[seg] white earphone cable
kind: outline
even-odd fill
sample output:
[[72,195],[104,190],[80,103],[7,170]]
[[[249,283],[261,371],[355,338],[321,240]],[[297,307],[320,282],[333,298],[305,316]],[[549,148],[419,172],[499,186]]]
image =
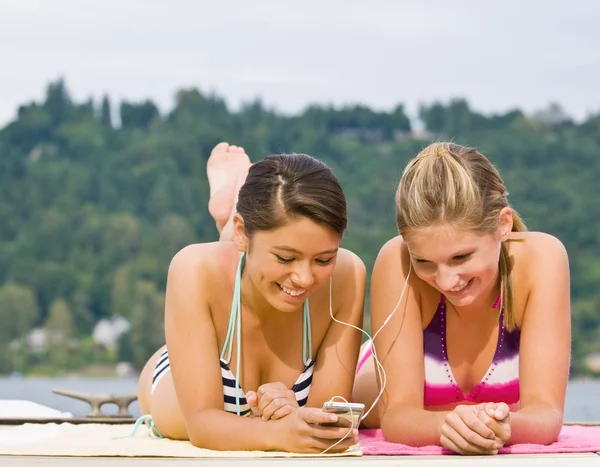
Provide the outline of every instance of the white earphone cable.
[[[398,301],[390,314],[381,326],[372,337],[365,330],[346,322],[336,319],[333,313],[332,284],[332,278],[330,278],[330,315],[332,320],[340,324],[348,326],[362,332],[371,342],[371,350],[376,367],[377,376],[379,377],[380,389],[379,393],[369,409],[363,414],[362,418],[365,418],[375,406],[381,397],[385,389],[387,381],[387,377],[382,364],[378,359],[374,343],[375,339],[379,333],[389,322],[396,312],[400,305],[404,296],[412,270],[412,263],[409,263],[409,271],[405,281]],[[346,435],[321,453],[325,453],[341,442],[346,439],[355,427],[354,422],[352,421],[352,425]],[[334,396],[331,400],[338,398],[342,399],[348,406],[352,420],[352,408],[347,400],[340,396]],[[358,419],[356,427],[361,423]]]

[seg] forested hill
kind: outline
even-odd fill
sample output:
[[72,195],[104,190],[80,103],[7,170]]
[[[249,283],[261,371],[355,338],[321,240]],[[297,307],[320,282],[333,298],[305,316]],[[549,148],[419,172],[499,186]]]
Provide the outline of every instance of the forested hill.
[[[600,350],[600,115],[576,125],[555,107],[533,118],[517,110],[500,115],[480,115],[463,99],[423,106],[420,119],[427,131],[414,132],[401,104],[388,114],[357,106],[340,109],[312,106],[297,116],[284,116],[266,108],[257,100],[232,113],[221,98],[194,90],[178,91],[174,109],[161,115],[153,102],[123,102],[112,108],[108,97],[99,102],[73,102],[62,80],[49,85],[43,102],[22,104],[15,119],[0,132],[0,371],[24,370],[39,363],[76,366],[91,344],[89,335],[98,319],[119,315],[130,320],[132,327],[110,359],[142,363],[161,342],[165,277],[169,261],[176,251],[189,243],[216,240],[216,229],[207,211],[208,193],[206,159],[213,145],[223,140],[244,146],[254,161],[270,153],[304,152],[326,161],[337,173],[349,200],[350,225],[344,244],[362,257],[370,269],[380,246],[395,234],[394,191],[405,163],[432,140],[451,139],[461,144],[475,145],[497,165],[505,179],[513,206],[522,214],[530,230],[546,231],[559,237],[569,250],[572,272],[574,373],[583,372],[582,356]],[[52,337],[48,350],[30,354],[22,338],[34,327],[44,327]],[[110,117],[118,115],[118,126]]]

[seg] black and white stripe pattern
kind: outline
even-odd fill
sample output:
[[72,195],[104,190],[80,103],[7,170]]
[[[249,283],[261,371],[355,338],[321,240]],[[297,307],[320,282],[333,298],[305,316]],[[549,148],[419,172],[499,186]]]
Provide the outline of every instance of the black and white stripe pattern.
[[311,360],[305,368],[292,388],[295,393],[296,399],[300,407],[305,406],[307,402],[310,389],[312,383],[312,379],[313,375],[315,362]]
[[231,413],[237,414],[236,395],[239,399],[240,416],[244,416],[250,413],[251,411],[246,399],[245,394],[241,387],[238,387],[236,392],[236,384],[235,377],[229,368],[229,367],[222,359],[220,361],[224,398],[224,410]]
[[169,371],[169,367],[170,365],[168,355],[168,350],[165,348],[158,359],[153,375],[151,390],[151,393],[153,393],[157,385],[165,374]]
[[[222,360],[220,360],[221,373],[224,396],[224,410],[231,413],[237,414],[236,395],[239,399],[240,415],[245,416],[250,414],[251,410],[245,397],[245,394],[241,387],[236,389],[236,384],[235,377],[227,364]],[[296,382],[292,388],[295,394],[299,407],[305,406],[308,398],[313,375],[315,362],[311,361],[305,367]],[[168,351],[165,349],[158,359],[153,376],[151,392],[153,392],[160,381],[169,370],[170,365],[168,355]]]

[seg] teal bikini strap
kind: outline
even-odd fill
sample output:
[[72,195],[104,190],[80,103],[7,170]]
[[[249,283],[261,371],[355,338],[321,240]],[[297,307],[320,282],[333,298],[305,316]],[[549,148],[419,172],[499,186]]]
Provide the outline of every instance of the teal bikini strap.
[[[241,412],[240,407],[240,400],[239,396],[240,386],[239,382],[241,359],[241,282],[241,276],[245,258],[245,251],[240,258],[236,275],[235,283],[230,315],[228,330],[221,354],[220,358],[228,365],[230,364],[233,345],[233,338],[237,330],[236,341],[236,369],[235,380],[236,402],[237,415],[239,416]],[[224,357],[227,350],[227,358]]]
[[304,365],[307,366],[312,362],[312,338],[311,334],[310,311],[308,299],[304,302],[303,319],[303,355]]
[[[236,406],[237,414],[240,415],[240,407],[239,394],[240,386],[239,382],[241,359],[241,278],[246,252],[241,255],[236,276],[228,329],[220,358],[228,365],[231,360],[234,334],[236,337],[236,354],[237,358],[236,363],[235,385],[236,395]],[[308,300],[305,300],[303,308],[303,357],[304,365],[307,366],[312,362],[312,341],[310,315],[310,309]]]
[[135,435],[139,427],[144,424],[148,426],[149,430],[149,434],[152,438],[157,439],[163,439],[164,437],[160,431],[156,427],[150,414],[146,414],[139,417],[135,423],[132,430],[131,434],[127,436],[115,437],[112,439],[120,439],[133,438]]
[[[230,363],[233,345],[233,337],[235,333],[236,321],[240,321],[241,317],[239,315],[238,311],[240,308],[241,273],[245,258],[245,251],[240,258],[236,275],[233,297],[231,307],[229,323],[227,332],[220,358],[228,364]],[[227,358],[224,357],[227,350]],[[239,332],[238,334],[238,340],[239,338]]]

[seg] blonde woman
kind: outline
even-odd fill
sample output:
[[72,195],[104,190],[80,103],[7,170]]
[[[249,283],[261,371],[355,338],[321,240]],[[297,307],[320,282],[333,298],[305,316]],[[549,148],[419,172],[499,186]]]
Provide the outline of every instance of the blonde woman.
[[[460,454],[494,454],[507,443],[527,443],[546,444],[555,441],[562,426],[564,401],[570,364],[570,279],[567,253],[559,240],[548,234],[526,231],[525,224],[508,202],[506,188],[496,168],[477,150],[451,143],[435,143],[424,149],[405,169],[397,191],[396,205],[399,236],[386,243],[378,255],[372,277],[371,304],[372,330],[377,331],[395,308],[394,315],[375,340],[374,347],[387,375],[387,383],[379,408],[365,422],[366,427],[381,427],[386,440],[417,446],[439,444]],[[368,404],[378,393],[371,351],[368,345],[360,360],[354,398]],[[402,302],[398,301],[405,283],[406,289]]]

